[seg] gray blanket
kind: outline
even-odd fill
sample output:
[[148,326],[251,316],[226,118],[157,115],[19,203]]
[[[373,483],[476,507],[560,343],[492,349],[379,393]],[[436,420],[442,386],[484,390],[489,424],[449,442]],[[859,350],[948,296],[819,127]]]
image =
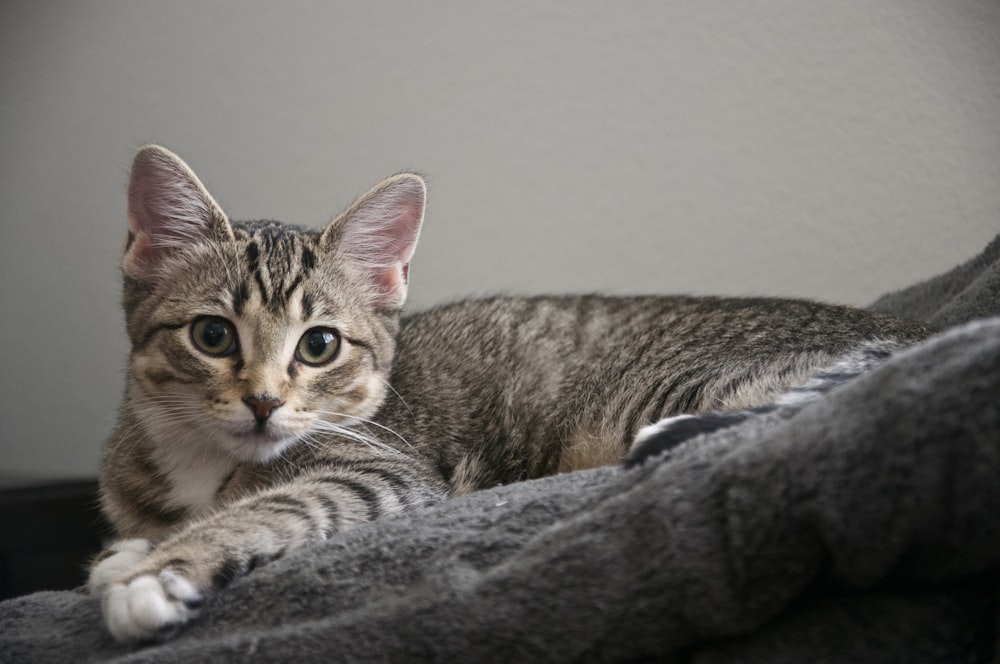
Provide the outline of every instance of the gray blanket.
[[1000,318],[970,321],[1000,314],[1000,240],[994,240],[982,255],[947,274],[879,300],[873,307],[950,328],[772,428],[754,422],[687,443],[632,470],[603,468],[502,487],[354,529],[322,545],[305,549],[238,580],[211,602],[204,616],[167,642],[130,648],[116,644],[104,633],[97,600],[72,591],[41,593],[0,603],[0,661],[383,661],[398,660],[503,661],[864,662],[1000,662]]

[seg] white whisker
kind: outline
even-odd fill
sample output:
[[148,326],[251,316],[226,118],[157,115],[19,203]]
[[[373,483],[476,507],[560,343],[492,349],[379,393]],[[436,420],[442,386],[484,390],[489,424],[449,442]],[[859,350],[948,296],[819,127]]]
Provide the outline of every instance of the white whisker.
[[409,406],[405,400],[397,390],[386,380],[380,376],[377,376],[377,379],[384,384],[394,394],[407,410],[407,412],[411,410]]
[[377,422],[364,418],[344,413],[325,411],[315,411],[321,414],[352,419],[378,428],[391,434],[400,440],[408,447],[413,450],[413,447],[403,436],[392,429]]
[[409,456],[398,449],[372,436],[366,435],[357,430],[324,420],[319,420],[314,425],[318,430],[340,436],[347,439],[362,443],[381,455],[380,451],[384,451],[407,458],[411,458]]

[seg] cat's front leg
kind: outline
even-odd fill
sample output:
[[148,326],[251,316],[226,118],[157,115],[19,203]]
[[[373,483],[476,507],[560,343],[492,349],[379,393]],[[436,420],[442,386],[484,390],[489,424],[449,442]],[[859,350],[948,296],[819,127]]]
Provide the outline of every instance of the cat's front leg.
[[293,497],[286,491],[271,490],[235,503],[211,516],[193,522],[146,555],[139,564],[104,586],[102,609],[109,630],[116,639],[123,641],[143,640],[167,636],[177,628],[195,617],[208,597],[233,579],[306,543],[323,539],[335,524],[328,512],[333,510],[318,503],[314,496]]
[[102,609],[109,630],[118,641],[134,641],[166,637],[196,616],[210,596],[233,580],[306,544],[322,541],[337,531],[438,498],[442,494],[415,473],[374,469],[370,472],[357,466],[345,469],[312,472],[284,485],[273,487],[237,501],[208,516],[191,523],[153,549],[137,567],[107,585],[103,593]]

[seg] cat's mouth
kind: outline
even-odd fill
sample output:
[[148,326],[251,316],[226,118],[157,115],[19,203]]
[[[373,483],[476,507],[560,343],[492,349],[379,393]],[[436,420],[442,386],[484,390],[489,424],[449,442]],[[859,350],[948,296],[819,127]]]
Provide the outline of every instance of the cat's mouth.
[[232,433],[233,437],[239,440],[254,443],[273,443],[284,439],[286,436],[277,434],[265,429],[255,429],[251,430]]
[[266,445],[279,443],[297,438],[287,431],[281,430],[274,427],[264,426],[266,427],[255,427],[248,429],[239,430],[232,433],[233,438],[244,443]]

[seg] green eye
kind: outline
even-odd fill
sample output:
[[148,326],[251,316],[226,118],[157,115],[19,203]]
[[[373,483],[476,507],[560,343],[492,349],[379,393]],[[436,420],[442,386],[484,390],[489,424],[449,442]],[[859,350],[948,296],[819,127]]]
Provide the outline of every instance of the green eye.
[[209,355],[220,357],[229,355],[237,350],[237,337],[235,329],[231,322],[223,318],[207,316],[196,319],[191,327],[191,339],[194,345],[201,351]]
[[317,327],[307,330],[299,340],[295,355],[296,359],[306,364],[317,366],[330,362],[337,356],[340,346],[340,335],[335,329],[323,327]]

